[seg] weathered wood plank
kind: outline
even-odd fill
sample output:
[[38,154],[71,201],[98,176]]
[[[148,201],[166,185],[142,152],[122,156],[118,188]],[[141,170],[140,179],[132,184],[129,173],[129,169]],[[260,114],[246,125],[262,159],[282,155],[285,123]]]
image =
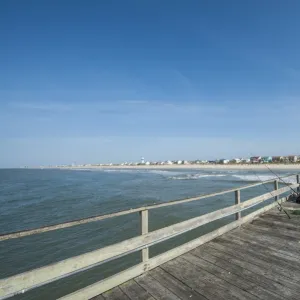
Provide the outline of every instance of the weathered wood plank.
[[136,282],[152,295],[155,299],[168,300],[180,300],[180,298],[173,293],[148,274],[144,274],[134,279]]
[[130,300],[130,298],[125,294],[123,292],[119,287],[116,287],[111,290],[106,292],[102,295],[106,300]]
[[243,249],[239,249],[239,251],[236,250],[231,247],[228,246],[228,244],[224,245],[219,242],[211,242],[210,241],[209,246],[214,248],[219,251],[221,251],[234,256],[241,258],[245,261],[247,261],[258,266],[263,266],[267,271],[272,273],[275,272],[285,277],[291,281],[291,282],[298,283],[300,279],[299,275],[298,277],[298,272],[296,273],[293,271],[284,267],[282,264],[278,263],[275,265],[262,259],[261,260],[261,255],[258,254],[254,257],[251,252],[246,251]]
[[253,221],[253,224],[258,225],[262,225],[277,228],[281,228],[294,230],[298,231],[299,229],[300,224],[290,222],[286,220],[287,221],[280,220],[282,221],[279,221],[273,218],[274,219],[263,217],[265,218],[259,218]]
[[292,271],[294,268],[297,273],[300,269],[300,260],[296,258],[290,257],[280,253],[279,251],[270,249],[271,248],[258,245],[250,244],[242,240],[237,236],[236,238],[232,238],[232,236],[223,236],[219,239],[216,239],[215,242],[219,243],[226,246],[229,244],[231,249],[246,251],[250,254],[255,258],[257,257],[275,265],[278,265],[278,261],[280,266],[291,266],[288,268]]
[[259,225],[260,226],[253,224],[249,224],[247,227],[247,229],[253,229],[259,232],[263,232],[273,236],[280,236],[283,238],[285,238],[291,241],[295,241],[297,242],[300,238],[300,232],[298,232],[290,230],[286,230],[282,228],[277,228],[275,231],[274,229],[267,226]]
[[[275,221],[281,223],[291,224],[297,226],[299,226],[300,224],[300,218],[298,219],[292,217],[291,219],[288,219],[286,215],[284,216],[277,215],[272,213],[273,214],[266,213],[264,214],[257,219],[261,219],[264,220]],[[293,216],[292,214],[291,216]]]
[[245,280],[244,278],[237,275],[222,268],[217,266],[189,253],[186,254],[181,257],[195,265],[223,280],[261,299],[270,300],[282,300],[282,298],[274,293],[264,289],[261,287],[250,281]]
[[265,266],[253,264],[253,263],[243,259],[244,258],[236,255],[232,255],[225,252],[223,252],[211,247],[207,244],[200,247],[201,251],[205,250],[206,251],[212,255],[218,258],[224,259],[230,263],[235,264],[254,273],[258,274],[276,282],[285,286],[294,292],[300,293],[300,287],[298,283],[294,283],[290,281],[290,279],[275,272],[271,270],[265,268]]
[[290,251],[290,255],[298,255],[298,254],[300,250],[300,244],[295,241],[289,241],[285,238],[279,235],[271,235],[265,232],[258,232],[254,230],[253,229],[253,228],[246,227],[242,229],[242,234],[245,234],[249,235],[254,236],[253,239],[259,241],[263,243],[269,243],[273,245],[275,246],[273,247],[278,247],[282,250]]
[[236,258],[234,262],[230,256],[219,257],[212,255],[214,252],[205,248],[201,246],[191,251],[190,253],[203,259],[224,269],[229,273],[233,273],[240,277],[241,277],[271,292],[273,292],[285,299],[293,299],[298,300],[298,293],[288,288],[282,284],[270,279],[270,278],[264,276],[260,269],[257,273],[253,272],[256,271],[255,266],[250,270],[247,269],[247,264],[245,264],[240,260],[241,264],[236,263],[240,261]]
[[158,267],[153,270],[149,272],[150,275],[164,286],[183,300],[197,299],[198,300],[206,300],[208,299],[194,291],[189,287],[184,284],[168,273],[164,270]]
[[263,238],[265,237],[258,236],[261,238],[257,238],[257,235],[253,235],[245,233],[242,229],[238,234],[238,235],[230,233],[226,234],[226,238],[236,239],[236,241],[240,241],[244,242],[247,246],[254,250],[258,251],[262,250],[263,252],[266,248],[274,252],[273,256],[277,256],[282,257],[291,261],[299,263],[300,261],[300,252],[296,250],[297,251],[291,251],[291,249],[285,250],[282,244],[278,244],[275,240],[275,243],[272,238],[267,240]]
[[132,300],[155,300],[149,293],[132,279],[132,280],[129,281],[121,285],[120,284],[120,289]]
[[207,289],[211,289],[209,298],[213,292],[215,299],[219,296],[226,299],[234,299],[245,300],[256,299],[258,298],[245,291],[240,289],[233,285],[194,265],[184,259],[180,257],[163,265],[162,268],[166,270],[174,276],[178,278],[190,286],[198,291],[206,297],[207,297],[206,293]]

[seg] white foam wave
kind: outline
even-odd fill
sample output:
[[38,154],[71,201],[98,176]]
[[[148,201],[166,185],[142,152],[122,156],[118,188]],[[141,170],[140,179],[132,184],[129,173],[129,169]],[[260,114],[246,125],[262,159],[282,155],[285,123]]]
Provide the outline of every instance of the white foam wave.
[[220,177],[227,176],[224,174],[187,174],[183,176],[177,176],[169,177],[169,179],[178,180],[195,180],[203,178],[214,177]]
[[[277,179],[279,180],[276,176],[272,175],[259,175],[261,174],[253,175],[240,175],[234,174],[236,175],[232,175],[232,176],[244,181],[251,181],[253,182],[260,181],[277,180]],[[283,178],[284,182],[293,184],[296,183],[296,178],[290,177],[286,178]]]

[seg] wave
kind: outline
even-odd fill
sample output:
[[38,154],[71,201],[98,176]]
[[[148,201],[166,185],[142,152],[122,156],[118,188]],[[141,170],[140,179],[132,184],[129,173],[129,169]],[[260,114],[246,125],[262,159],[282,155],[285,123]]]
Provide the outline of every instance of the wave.
[[[279,180],[276,176],[272,175],[245,175],[239,174],[241,175],[234,174],[236,175],[232,175],[232,176],[237,178],[243,181],[257,182],[260,181],[277,180],[277,179]],[[283,178],[283,180],[287,183],[293,184],[296,183],[296,178],[288,177],[290,178]]]
[[195,180],[203,178],[212,177],[219,177],[228,176],[224,174],[187,174],[183,176],[177,176],[169,177],[169,179],[176,180]]

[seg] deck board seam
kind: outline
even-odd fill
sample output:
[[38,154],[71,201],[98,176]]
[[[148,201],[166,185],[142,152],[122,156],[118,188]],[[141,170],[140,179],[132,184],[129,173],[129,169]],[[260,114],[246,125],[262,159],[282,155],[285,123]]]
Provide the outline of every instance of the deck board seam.
[[208,297],[202,294],[197,290],[196,290],[192,287],[187,284],[189,283],[184,282],[179,278],[175,276],[169,272],[167,271],[169,270],[164,269],[162,264],[161,266],[158,267],[160,268],[165,272],[167,273],[176,280],[180,282],[184,285],[190,289],[194,292],[207,299],[208,300],[212,300],[208,298],[206,298]]
[[[192,253],[192,255],[196,256],[216,266],[225,270],[226,271],[236,275],[237,276],[239,276],[245,280],[250,281],[260,287],[267,291],[271,292],[275,294],[280,297],[284,297],[283,296],[282,294],[279,294],[275,291],[271,289],[266,288],[266,285],[258,284],[259,283],[253,281],[252,279],[246,278],[240,274],[236,273],[231,269],[229,270],[219,265],[208,260],[204,257],[200,256],[196,253]],[[275,283],[277,285],[279,285],[288,290],[291,294],[295,294],[295,292],[281,283],[266,277],[253,271],[246,268],[247,267],[242,267],[238,265],[233,262],[230,262],[224,258],[220,258],[212,254],[209,254],[212,256],[218,259],[218,260],[222,260],[226,262],[241,268],[256,276],[264,277],[267,281],[271,281]],[[298,300],[298,298],[296,298],[292,297],[293,300]]]
[[[209,271],[200,267],[201,266],[197,266],[197,268],[199,268],[206,272],[207,272],[216,277],[228,283],[228,285],[229,285],[233,286],[242,291],[246,292],[259,299],[263,299],[261,298],[260,298],[254,294],[253,294],[247,290],[236,285],[231,282],[230,282],[225,279],[220,277],[213,273],[212,273]],[[189,262],[189,261],[184,258],[184,255],[182,258]],[[222,268],[222,269],[226,271],[227,271],[226,269]],[[196,256],[191,253],[190,254],[194,256]],[[219,266],[215,265],[216,266],[220,268]],[[247,279],[242,278],[245,280]]]
[[[206,245],[212,248],[217,251],[224,253],[233,257],[233,258],[237,258],[234,255],[229,253],[216,248],[210,245]],[[282,277],[283,277],[283,279],[291,281],[292,283],[299,284],[299,281],[296,281],[291,278],[286,276],[282,274],[279,275]],[[248,263],[252,264],[258,267],[262,268],[262,267],[259,263],[259,262],[256,263],[250,262],[246,260],[244,260]],[[267,271],[272,271],[272,267],[270,266],[269,268],[265,268],[265,267],[263,268]]]

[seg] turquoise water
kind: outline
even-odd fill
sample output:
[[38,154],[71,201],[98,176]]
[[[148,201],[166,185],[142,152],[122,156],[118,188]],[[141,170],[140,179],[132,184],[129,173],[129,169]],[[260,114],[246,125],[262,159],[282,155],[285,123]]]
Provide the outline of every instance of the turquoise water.
[[[204,194],[249,184],[262,180],[267,180],[275,177],[268,171],[197,170],[59,170],[4,169],[0,171],[0,234],[33,228],[131,208]],[[135,236],[139,234],[139,216],[138,213],[71,228],[8,241],[0,242],[0,277],[4,278],[22,272],[103,247]],[[139,262],[141,253],[135,253],[92,269],[12,298],[15,299],[54,299],[95,282]],[[194,202],[150,211],[149,215],[150,221],[149,226],[151,231],[224,207],[234,205],[234,193],[224,195]],[[154,256],[177,245],[181,244],[232,221],[234,217],[230,217],[216,221],[178,237],[150,248],[150,256]],[[250,189],[241,192],[242,201],[273,189],[273,184]],[[286,170],[277,172],[281,175],[291,174],[295,172]]]

